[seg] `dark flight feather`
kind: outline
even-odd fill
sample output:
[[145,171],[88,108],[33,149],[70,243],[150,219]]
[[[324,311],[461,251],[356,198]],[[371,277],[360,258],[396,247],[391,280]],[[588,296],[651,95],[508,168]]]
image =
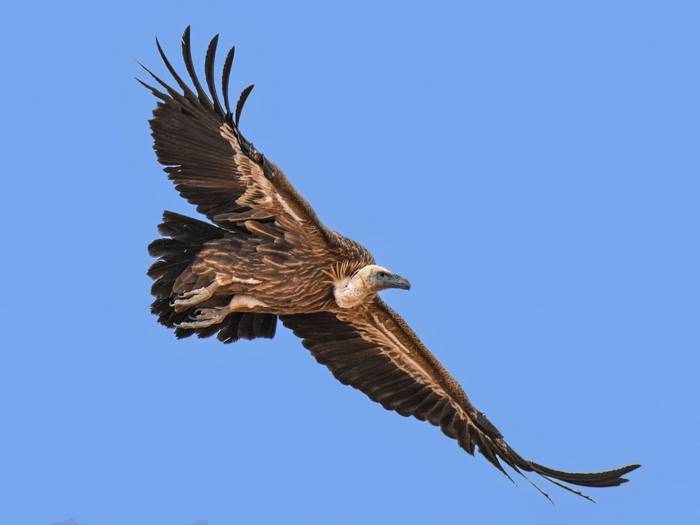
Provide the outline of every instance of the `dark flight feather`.
[[169,72],[183,91],[185,96],[192,101],[196,101],[196,96],[178,74],[171,64],[161,46],[157,38],[156,39],[156,45],[161,58],[166,66]]
[[182,37],[182,55],[187,70],[196,90],[200,104],[207,108],[211,108],[211,102],[208,98],[200,83],[194,66],[191,52],[190,31],[190,26],[187,26]]
[[235,54],[235,45],[229,51],[226,57],[223,68],[222,77],[222,89],[226,111],[227,118],[230,118],[231,112],[229,102],[229,87],[230,75],[233,62]]
[[241,93],[238,101],[236,106],[235,123],[236,127],[238,127],[242,110],[247,99],[255,85],[251,84],[244,89]]
[[214,106],[216,112],[223,118],[225,118],[225,114],[218,97],[214,77],[215,58],[219,35],[217,34],[212,39],[208,47],[205,62],[205,77]]

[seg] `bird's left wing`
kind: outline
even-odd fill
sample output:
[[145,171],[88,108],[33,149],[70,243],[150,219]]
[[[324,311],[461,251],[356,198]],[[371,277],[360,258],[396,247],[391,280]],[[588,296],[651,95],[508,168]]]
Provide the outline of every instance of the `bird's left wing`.
[[180,77],[157,42],[158,51],[180,90],[173,88],[143,66],[164,91],[141,81],[160,101],[150,122],[157,156],[181,195],[196,206],[198,210],[219,226],[231,230],[246,228],[255,234],[277,237],[284,231],[286,240],[298,240],[300,246],[311,244],[318,248],[334,239],[320,222],[313,210],[277,167],[262,154],[242,135],[238,126],[242,108],[252,89],[252,85],[243,90],[234,112],[230,108],[228,94],[229,77],[234,57],[234,47],[227,54],[223,67],[222,84],[224,103],[220,103],[215,84],[214,69],[218,35],[211,40],[205,59],[205,77],[209,95],[204,90],[197,76],[192,59],[189,26],[182,36],[182,56],[194,90]]
[[457,440],[461,448],[473,455],[475,449],[507,476],[501,462],[505,463],[518,472],[535,472],[550,481],[576,494],[587,497],[563,483],[593,487],[615,486],[628,481],[622,476],[639,466],[632,465],[604,472],[586,473],[564,472],[548,468],[523,458],[511,449],[495,426],[473,406],[460,386],[424,345],[402,318],[378,298],[364,309],[350,309],[342,312],[281,316],[282,322],[300,338],[319,363],[326,365],[337,379],[360,390],[387,409],[393,410],[404,416],[412,416],[440,427],[446,435]]

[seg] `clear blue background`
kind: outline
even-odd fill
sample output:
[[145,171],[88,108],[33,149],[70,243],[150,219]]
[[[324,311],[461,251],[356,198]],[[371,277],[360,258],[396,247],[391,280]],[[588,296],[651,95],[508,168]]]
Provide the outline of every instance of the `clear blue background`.
[[[50,524],[74,519],[77,524],[308,523],[697,523],[700,518],[698,380],[700,136],[699,9],[696,2],[592,2],[346,3],[171,2],[37,3],[5,5],[2,35],[2,241],[0,310],[3,332],[0,371],[0,523]],[[328,225],[366,244],[381,263],[411,278],[413,290],[385,294],[521,454],[558,468],[603,469],[635,461],[645,465],[624,488],[592,491],[597,506],[550,487],[558,505],[552,507],[523,481],[516,488],[482,459],[469,457],[436,428],[383,410],[356,391],[338,384],[283,327],[274,340],[223,345],[214,340],[177,340],[149,314],[148,245],[164,208],[194,214],[168,183],[152,152],[147,122],[155,100],[131,78],[140,74],[136,58],[164,74],[152,38],[157,33],[177,65],[180,33],[189,22],[200,66],[209,37],[221,31],[223,44],[239,47],[231,86],[257,85],[242,120],[245,133],[284,170]]]

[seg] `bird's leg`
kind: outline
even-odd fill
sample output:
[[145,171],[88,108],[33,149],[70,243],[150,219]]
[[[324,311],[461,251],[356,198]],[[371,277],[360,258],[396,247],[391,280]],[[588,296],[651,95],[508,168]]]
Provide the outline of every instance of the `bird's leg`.
[[253,297],[246,295],[235,295],[231,300],[227,308],[230,312],[243,311],[256,311],[257,308],[262,307],[266,307],[267,305],[261,301]]
[[256,311],[260,307],[264,307],[268,305],[252,297],[244,295],[235,295],[227,305],[218,307],[197,309],[189,321],[177,324],[178,328],[193,329],[205,328],[222,322],[229,313],[236,312]]
[[188,308],[196,305],[211,298],[219,287],[220,285],[217,279],[207,286],[187,291],[177,296],[171,303],[176,312],[184,311]]
[[202,308],[195,311],[194,315],[190,317],[190,321],[183,322],[176,325],[177,327],[187,329],[196,329],[205,328],[222,322],[230,312],[228,306],[222,306],[224,307]]

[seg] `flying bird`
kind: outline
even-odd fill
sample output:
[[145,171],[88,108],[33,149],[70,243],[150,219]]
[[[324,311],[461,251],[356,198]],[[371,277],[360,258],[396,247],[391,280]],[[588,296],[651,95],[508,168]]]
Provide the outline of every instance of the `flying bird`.
[[[215,63],[218,35],[210,41],[205,60],[206,92],[194,69],[188,26],[182,36],[182,56],[192,87],[176,72],[156,38],[157,49],[177,87],[172,87],[143,66],[158,87],[137,79],[159,100],[150,122],[156,155],[179,193],[212,222],[207,222],[166,211],[158,228],[163,237],[149,244],[149,253],[157,259],[147,272],[154,281],[152,311],[163,325],[173,329],[177,337],[217,335],[226,344],[242,339],[274,338],[278,319],[296,334],[318,362],[326,366],[340,382],[358,389],[387,409],[432,423],[472,456],[477,451],[510,479],[503,463],[519,474],[534,473],[559,486],[587,499],[591,498],[570,486],[613,487],[628,481],[623,476],[640,465],[631,465],[602,472],[580,473],[556,470],[524,458],[511,448],[497,428],[472,404],[464,391],[400,316],[378,297],[380,291],[391,288],[410,289],[409,280],[377,264],[369,251],[360,244],[324,226],[316,214],[281,171],[240,132],[239,124],[242,108],[253,86],[245,88],[232,111],[228,91],[235,47],[226,54],[221,81],[223,104],[216,90]],[[528,479],[544,496],[550,497]]]

